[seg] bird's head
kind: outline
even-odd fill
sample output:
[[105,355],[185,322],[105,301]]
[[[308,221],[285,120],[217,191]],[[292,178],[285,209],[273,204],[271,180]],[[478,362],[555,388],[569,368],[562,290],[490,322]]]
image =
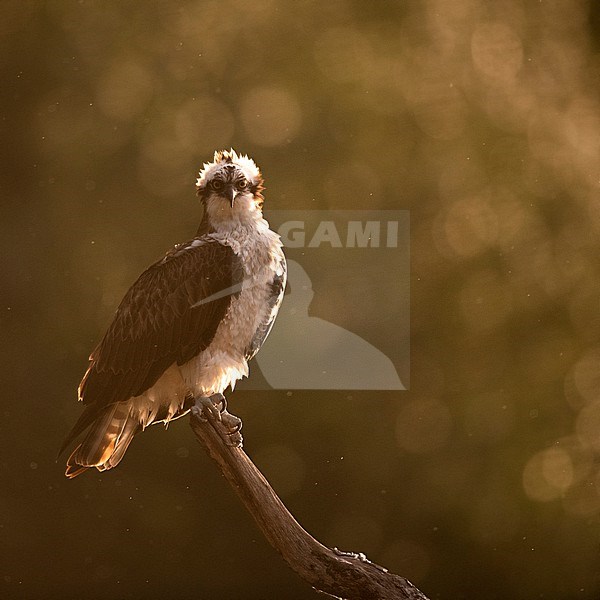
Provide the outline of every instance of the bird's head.
[[239,155],[233,150],[215,152],[213,162],[204,164],[196,183],[197,193],[201,199],[211,221],[252,218],[262,214],[262,201],[263,180],[258,168],[252,159],[245,155]]

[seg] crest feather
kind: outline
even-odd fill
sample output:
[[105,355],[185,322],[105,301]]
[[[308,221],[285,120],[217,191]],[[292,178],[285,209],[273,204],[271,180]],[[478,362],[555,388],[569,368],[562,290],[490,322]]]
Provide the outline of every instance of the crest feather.
[[262,181],[261,173],[254,161],[246,155],[238,154],[232,147],[228,150],[219,150],[214,152],[213,162],[209,163],[204,163],[196,182],[197,189],[201,190],[205,185],[222,166],[226,164],[233,164],[239,167],[248,181],[253,185],[260,185]]

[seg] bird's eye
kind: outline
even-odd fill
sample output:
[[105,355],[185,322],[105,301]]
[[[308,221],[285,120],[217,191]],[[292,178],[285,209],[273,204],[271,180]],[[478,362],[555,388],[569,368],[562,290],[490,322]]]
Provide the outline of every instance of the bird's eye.
[[211,186],[213,190],[218,191],[222,189],[224,185],[223,181],[216,179],[211,182]]
[[244,190],[248,187],[248,183],[245,179],[241,179],[236,182],[236,189],[240,191]]

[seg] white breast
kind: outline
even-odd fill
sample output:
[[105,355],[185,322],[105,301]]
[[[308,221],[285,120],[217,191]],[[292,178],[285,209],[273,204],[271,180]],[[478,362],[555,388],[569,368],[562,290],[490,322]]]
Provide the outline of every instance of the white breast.
[[237,380],[248,375],[248,365],[244,355],[258,328],[270,311],[269,300],[271,293],[271,284],[275,275],[282,275],[284,257],[279,236],[270,230],[266,221],[262,219],[254,223],[252,227],[239,226],[223,232],[209,234],[216,240],[231,247],[237,256],[241,258],[244,270],[244,279],[241,291],[238,296],[233,298],[228,312],[218,328],[210,345],[196,357],[180,367],[182,377],[195,396],[221,393],[229,386],[233,388]]

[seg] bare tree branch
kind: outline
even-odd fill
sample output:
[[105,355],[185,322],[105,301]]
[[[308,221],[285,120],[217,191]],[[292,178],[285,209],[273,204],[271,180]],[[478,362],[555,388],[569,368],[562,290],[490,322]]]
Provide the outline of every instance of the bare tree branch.
[[[239,446],[230,445],[227,428],[209,411],[204,411],[201,418],[197,412],[192,413],[190,424],[198,440],[217,465],[254,519],[269,542],[282,556],[291,568],[318,591],[347,600],[428,600],[426,596],[407,580],[367,560],[364,554],[347,553],[325,547],[305,531],[286,508],[263,475]],[[229,417],[236,418],[228,413],[223,413]]]

